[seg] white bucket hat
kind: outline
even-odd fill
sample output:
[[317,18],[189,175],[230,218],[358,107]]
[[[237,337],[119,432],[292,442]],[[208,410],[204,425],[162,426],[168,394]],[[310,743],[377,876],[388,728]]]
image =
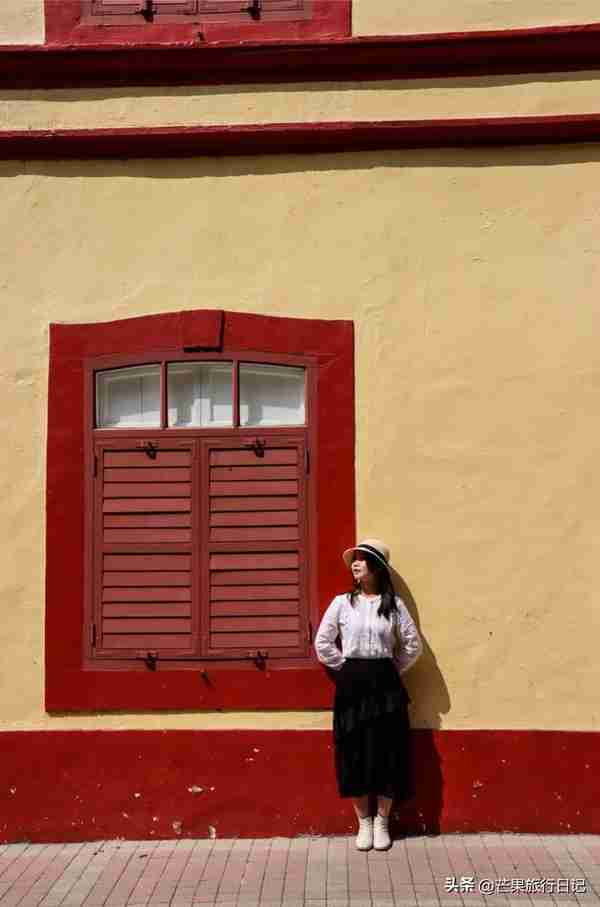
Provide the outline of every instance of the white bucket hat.
[[351,548],[345,550],[342,555],[344,561],[347,567],[350,568],[353,560],[353,555],[356,550],[363,551],[371,555],[384,566],[389,569],[390,550],[381,539],[369,538],[360,542]]

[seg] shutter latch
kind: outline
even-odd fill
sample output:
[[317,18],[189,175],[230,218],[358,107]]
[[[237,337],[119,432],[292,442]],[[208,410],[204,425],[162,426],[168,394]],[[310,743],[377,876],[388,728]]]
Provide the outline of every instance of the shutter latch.
[[138,652],[136,657],[141,660],[143,660],[148,668],[153,671],[156,670],[156,666],[158,658],[158,652],[154,651],[149,651],[145,653],[143,652]]
[[262,8],[262,0],[252,0],[249,6],[242,9],[242,11],[249,13],[252,19],[256,20],[260,20],[261,16]]
[[154,0],[143,0],[141,7],[137,12],[148,22],[152,22],[156,11],[154,7]]
[[248,652],[248,657],[253,660],[257,668],[264,671],[269,652],[265,651],[257,650],[256,652]]
[[156,459],[157,453],[158,445],[151,441],[143,441],[138,444],[138,447],[144,450],[150,459]]
[[264,457],[264,452],[266,444],[266,441],[257,437],[252,443],[248,443],[243,445],[245,448],[253,450],[257,457]]

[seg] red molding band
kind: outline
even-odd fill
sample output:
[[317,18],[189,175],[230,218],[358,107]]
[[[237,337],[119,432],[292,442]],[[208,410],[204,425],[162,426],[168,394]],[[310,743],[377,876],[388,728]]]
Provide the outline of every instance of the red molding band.
[[600,114],[408,121],[256,124],[251,125],[38,131],[0,131],[0,159],[93,159],[150,157],[155,158],[292,153],[315,153],[433,147],[464,147],[595,142],[600,140]]
[[[0,841],[54,842],[111,839],[207,838],[212,825],[219,837],[254,837],[352,833],[354,822],[350,801],[340,801],[335,786],[331,731],[193,731],[42,731],[6,732],[0,735],[0,769],[4,782],[0,797]],[[497,831],[544,833],[600,833],[600,732],[505,730],[431,731],[412,731],[416,797],[394,811],[394,834]]]
[[382,37],[326,38],[319,40],[219,43],[203,46],[184,44],[141,45],[134,43],[113,45],[81,46],[72,41],[67,45],[0,47],[0,88],[36,88],[126,85],[254,84],[448,77],[600,69],[600,24],[538,28]]

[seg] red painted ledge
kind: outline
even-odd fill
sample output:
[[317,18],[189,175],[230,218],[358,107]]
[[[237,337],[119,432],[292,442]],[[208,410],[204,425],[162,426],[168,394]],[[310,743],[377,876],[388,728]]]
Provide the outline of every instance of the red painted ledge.
[[[348,834],[355,828],[350,800],[340,801],[335,788],[331,731],[256,730],[78,731],[18,731],[0,733],[0,770],[4,782],[0,791],[0,841],[82,841],[121,837],[127,839],[206,838],[212,825],[219,837],[292,837],[304,834]],[[393,830],[396,835],[459,832],[600,833],[600,732],[513,730],[413,730],[412,735],[415,797],[395,810]]]
[[9,46],[0,48],[0,88],[37,88],[127,85],[159,85],[277,83],[447,77],[594,69],[600,68],[600,23],[581,25],[432,34],[289,41],[218,43],[196,46],[190,44],[81,46],[77,45]]
[[53,159],[153,158],[299,153],[326,153],[352,151],[441,147],[465,147],[600,142],[600,114],[558,116],[371,122],[292,123],[216,126],[44,131],[0,131],[0,159],[48,160]]

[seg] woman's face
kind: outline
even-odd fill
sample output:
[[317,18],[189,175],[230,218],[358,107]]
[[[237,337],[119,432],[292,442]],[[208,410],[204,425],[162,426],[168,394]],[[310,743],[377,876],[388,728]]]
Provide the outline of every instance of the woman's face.
[[372,576],[372,572],[369,567],[365,553],[359,550],[354,552],[351,567],[352,574],[355,581],[362,582],[366,579]]

